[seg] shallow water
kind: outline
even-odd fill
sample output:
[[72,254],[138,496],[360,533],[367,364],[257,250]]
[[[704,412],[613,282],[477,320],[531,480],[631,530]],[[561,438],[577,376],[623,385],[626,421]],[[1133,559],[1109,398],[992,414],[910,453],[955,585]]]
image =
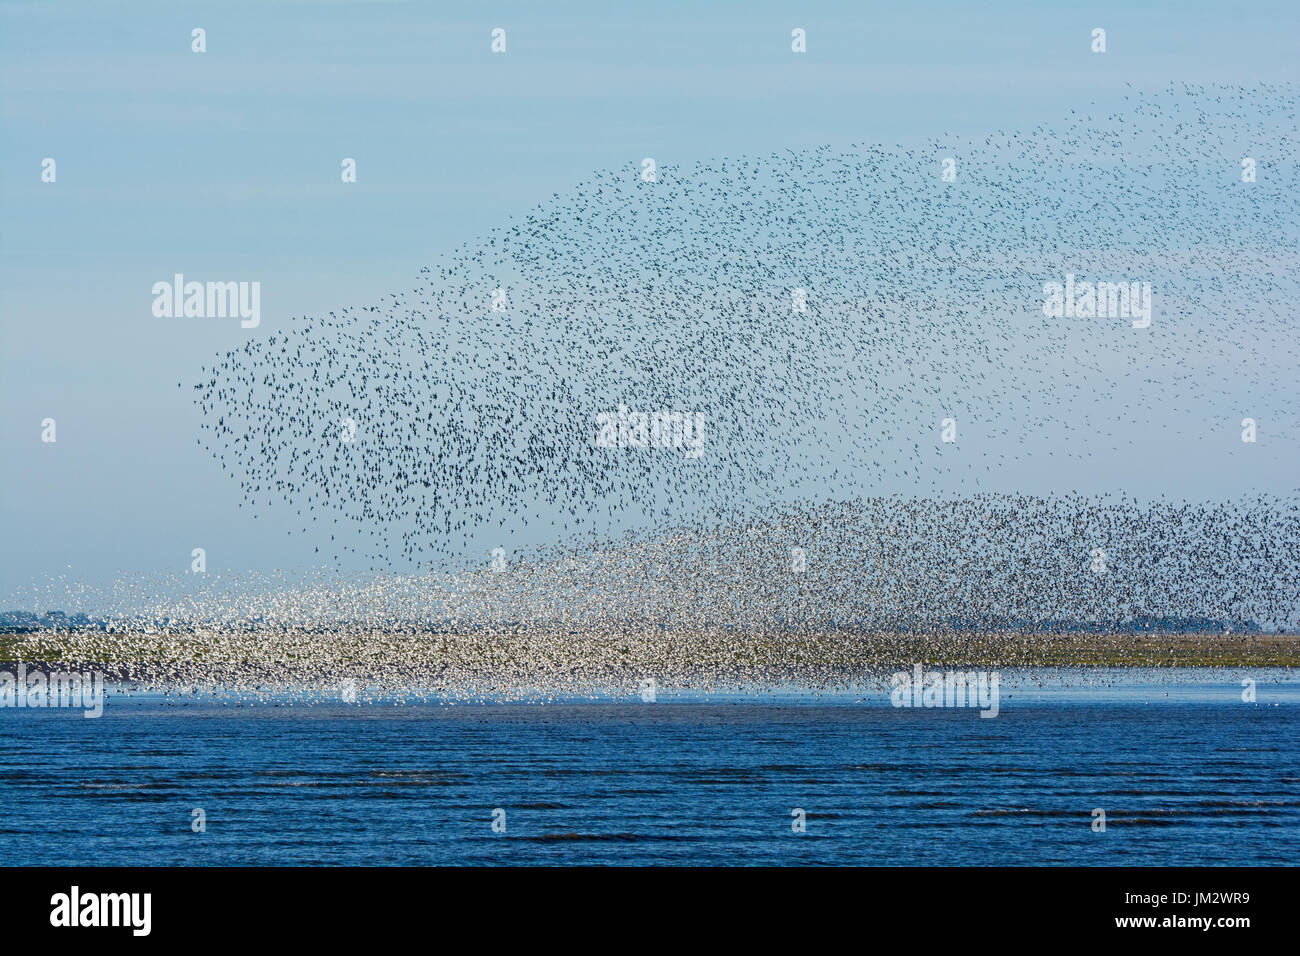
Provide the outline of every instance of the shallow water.
[[[240,706],[217,699],[185,705],[159,698],[113,696],[99,720],[59,710],[0,710],[0,856],[6,864],[271,864],[640,863],[757,864],[1289,864],[1300,858],[1300,682],[1260,682],[1258,703],[1243,703],[1237,681],[1029,689],[1004,693],[997,719],[981,719],[973,709],[893,709],[882,698],[766,699],[483,705]],[[506,811],[506,833],[491,831],[493,808]],[[794,807],[807,813],[806,833],[791,831]],[[207,831],[191,832],[193,809],[205,810]],[[1094,807],[1108,815],[1105,833],[1092,830]]]

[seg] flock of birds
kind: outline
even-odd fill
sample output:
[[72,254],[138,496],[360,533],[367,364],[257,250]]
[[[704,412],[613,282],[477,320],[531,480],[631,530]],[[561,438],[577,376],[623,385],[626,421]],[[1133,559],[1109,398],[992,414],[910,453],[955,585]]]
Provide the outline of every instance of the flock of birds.
[[[72,639],[87,658],[165,661],[170,681],[256,687],[279,680],[333,686],[350,674],[372,684],[552,693],[656,676],[662,682],[838,681],[897,663],[900,635],[921,635],[928,660],[969,657],[971,634],[1000,641],[1008,663],[1034,663],[1033,635],[1296,628],[1300,522],[1291,488],[1218,500],[1175,495],[1204,472],[1235,470],[1234,489],[1256,487],[1261,462],[1295,465],[1297,230],[1295,89],[1178,87],[1036,129],[897,149],[863,145],[658,167],[650,180],[635,166],[600,174],[424,269],[414,287],[373,305],[301,319],[222,356],[193,385],[206,450],[239,481],[247,508],[287,504],[316,560],[369,566],[307,582],[188,591]],[[1044,311],[1045,285],[1065,278],[1150,283],[1156,305],[1149,329],[1122,317],[1053,317]],[[699,416],[701,455],[675,447],[636,447],[637,413]],[[633,415],[615,448],[598,440],[601,414]],[[1268,436],[1250,461],[1237,434],[1246,415]],[[496,541],[535,542],[491,553]],[[1006,494],[1036,484],[1052,494]]]
[[1050,498],[991,494],[954,499],[881,497],[783,508],[733,523],[624,536],[616,541],[541,549],[525,561],[450,573],[239,577],[205,582],[145,608],[123,606],[96,628],[28,637],[29,659],[55,649],[68,660],[114,662],[123,678],[145,687],[237,690],[252,700],[299,690],[337,699],[345,688],[374,697],[496,699],[636,694],[649,679],[661,690],[748,690],[787,686],[834,691],[877,683],[918,661],[928,666],[1006,670],[1113,663],[1155,668],[1178,662],[1256,664],[1269,662],[1259,629],[1295,631],[1300,577],[1300,508],[1295,501],[1264,496],[1214,506],[1068,496]]

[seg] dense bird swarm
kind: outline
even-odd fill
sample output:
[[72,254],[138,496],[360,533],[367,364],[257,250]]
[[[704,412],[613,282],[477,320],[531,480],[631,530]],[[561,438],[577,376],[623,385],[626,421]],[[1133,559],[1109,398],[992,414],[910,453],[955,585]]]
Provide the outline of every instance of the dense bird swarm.
[[[302,318],[221,357],[194,386],[205,448],[239,480],[247,508],[287,503],[319,559],[367,559],[375,574],[207,591],[163,602],[89,641],[143,640],[141,621],[158,628],[185,678],[284,675],[328,683],[353,670],[410,686],[572,689],[654,670],[667,680],[835,683],[895,662],[910,634],[934,660],[969,657],[971,635],[981,635],[980,659],[1020,666],[1056,659],[1042,649],[1083,628],[1131,637],[1176,629],[1295,629],[1300,540],[1296,497],[1239,493],[1219,502],[1162,498],[1160,472],[1126,495],[1075,492],[1074,473],[1095,475],[1137,456],[1151,440],[1184,452],[1169,471],[1223,467],[1205,452],[1207,435],[1222,435],[1226,456],[1246,415],[1294,449],[1297,272],[1296,95],[1291,88],[1179,87],[1033,130],[939,140],[922,148],[832,147],[659,167],[653,182],[631,167],[597,175],[424,270],[414,287],[373,305]],[[1046,315],[1045,283],[1081,280],[1150,284],[1151,327],[1135,327],[1128,316]],[[699,455],[683,447],[605,447],[598,416],[619,410],[699,416]],[[484,529],[540,526],[545,546],[512,550],[493,571],[480,544]],[[1045,476],[1054,495],[1013,494],[1029,474]],[[159,635],[149,635],[150,654],[117,645],[118,657],[163,656]],[[1256,158],[1258,179],[1242,181],[1244,156]],[[955,180],[942,179],[943,158],[955,158]],[[943,419],[952,419],[956,441],[940,439]]]

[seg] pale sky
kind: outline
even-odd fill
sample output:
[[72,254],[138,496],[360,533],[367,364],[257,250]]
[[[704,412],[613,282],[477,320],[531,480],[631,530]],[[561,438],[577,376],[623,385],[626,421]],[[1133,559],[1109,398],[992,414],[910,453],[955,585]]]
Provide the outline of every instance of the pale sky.
[[[637,7],[596,3],[501,3],[470,19],[433,3],[0,3],[0,450],[0,602],[53,575],[102,583],[125,571],[184,571],[194,542],[206,545],[211,568],[263,570],[311,563],[274,514],[253,521],[235,483],[195,445],[199,413],[177,383],[249,334],[268,335],[297,317],[376,301],[389,290],[409,288],[420,267],[590,175],[652,154],[664,163],[854,142],[913,143],[944,133],[971,134],[1047,123],[1091,99],[1114,100],[1127,83],[1158,90],[1173,81],[1240,84],[1299,81],[1300,6],[1292,2],[1094,4],[1020,3],[652,3]],[[250,334],[233,323],[160,321],[151,314],[151,285],[176,273],[261,280],[262,325]],[[1109,30],[1106,57],[1089,57],[1088,34],[1095,25]],[[791,27],[807,29],[809,53],[797,61],[788,52]],[[508,54],[493,58],[488,35],[495,25],[508,29]],[[340,188],[341,158],[358,160],[358,184]],[[41,420],[57,419],[57,445],[40,443]],[[189,51],[193,27],[206,29],[207,53]],[[44,157],[57,160],[57,183],[40,182]],[[1297,471],[1258,487],[1292,490]]]

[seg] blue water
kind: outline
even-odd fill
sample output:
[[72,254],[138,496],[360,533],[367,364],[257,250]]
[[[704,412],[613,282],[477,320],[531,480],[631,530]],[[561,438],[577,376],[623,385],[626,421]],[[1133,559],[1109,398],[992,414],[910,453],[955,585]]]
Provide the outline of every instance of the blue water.
[[[1242,703],[1239,688],[1226,683],[1201,687],[1138,687],[1023,693],[1004,698],[997,719],[982,719],[972,710],[895,709],[877,700],[594,703],[535,705],[244,706],[113,697],[97,721],[73,711],[0,710],[0,860],[5,864],[992,864],[1294,864],[1300,857],[1300,686],[1260,686],[1259,703]],[[806,833],[792,832],[792,808],[807,811]],[[1107,832],[1091,829],[1094,807],[1107,811]],[[492,833],[492,811],[505,809],[506,833]],[[205,810],[207,831],[191,832],[194,808]]]

